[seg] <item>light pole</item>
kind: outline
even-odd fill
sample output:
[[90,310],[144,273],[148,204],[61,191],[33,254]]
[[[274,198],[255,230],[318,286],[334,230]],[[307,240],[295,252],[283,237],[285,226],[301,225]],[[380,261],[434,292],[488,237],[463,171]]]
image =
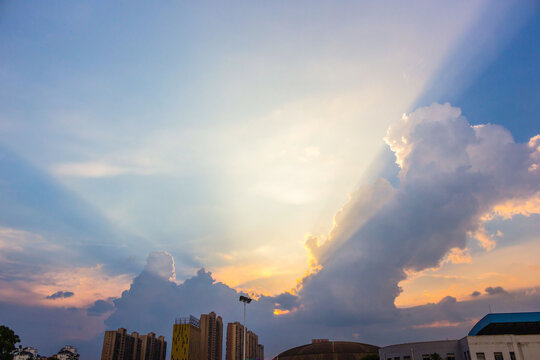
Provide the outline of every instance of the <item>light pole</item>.
[[252,300],[252,299],[246,296],[241,295],[239,299],[239,301],[244,303],[244,327],[243,352],[243,360],[246,360],[246,340],[247,342],[246,333],[246,305],[250,303]]

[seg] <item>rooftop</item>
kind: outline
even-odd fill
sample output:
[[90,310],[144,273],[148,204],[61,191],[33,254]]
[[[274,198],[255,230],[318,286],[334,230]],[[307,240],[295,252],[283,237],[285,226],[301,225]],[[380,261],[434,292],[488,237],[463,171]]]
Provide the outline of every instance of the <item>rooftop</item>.
[[282,359],[286,358],[305,359],[311,358],[315,355],[317,359],[323,359],[326,357],[319,357],[322,355],[340,354],[339,359],[354,359],[356,354],[377,354],[379,347],[372,345],[354,342],[340,341],[323,341],[321,342],[314,342],[287,350],[279,354],[277,358]]
[[512,334],[517,335],[540,334],[540,312],[524,312],[522,313],[492,313],[485,316],[470,330],[468,336],[487,335],[493,335]]

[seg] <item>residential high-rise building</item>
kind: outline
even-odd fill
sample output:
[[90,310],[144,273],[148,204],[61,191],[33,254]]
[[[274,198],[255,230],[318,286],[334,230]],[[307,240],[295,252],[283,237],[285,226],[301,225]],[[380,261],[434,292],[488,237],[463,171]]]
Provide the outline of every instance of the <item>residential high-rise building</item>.
[[248,330],[247,333],[246,354],[246,359],[257,359],[258,351],[258,336],[254,333],[253,332]]
[[[243,360],[243,353],[244,349],[243,345],[244,331],[244,326],[238,322],[228,323],[227,326],[226,355],[226,360]],[[261,360],[265,358],[261,356],[261,349],[265,348],[258,343],[258,336],[253,332],[248,330],[246,333],[246,360],[260,359]],[[262,350],[262,354],[264,357],[264,350]]]
[[156,338],[155,333],[152,332],[148,334],[141,336],[141,356],[140,360],[165,360],[166,354],[166,342],[163,336]]
[[258,347],[257,356],[256,358],[259,360],[264,360],[264,345],[260,344],[258,344],[257,349]]
[[173,333],[171,349],[171,360],[202,360],[201,337],[200,321],[192,315],[188,318],[177,318],[173,327]]
[[222,350],[223,328],[223,324],[221,316],[217,316],[213,311],[208,314],[202,314],[200,319],[201,341],[201,360],[222,360]]
[[132,332],[131,336],[134,338],[133,346],[132,359],[133,360],[141,360],[142,354],[141,352],[142,348],[142,338],[139,334],[138,332]]
[[228,323],[227,326],[226,352],[226,360],[243,360],[243,346],[244,330],[244,326],[238,322]]
[[154,332],[147,335],[140,335],[136,331],[129,335],[125,328],[120,328],[116,331],[105,331],[101,360],[165,360],[167,344],[163,336],[156,338]]

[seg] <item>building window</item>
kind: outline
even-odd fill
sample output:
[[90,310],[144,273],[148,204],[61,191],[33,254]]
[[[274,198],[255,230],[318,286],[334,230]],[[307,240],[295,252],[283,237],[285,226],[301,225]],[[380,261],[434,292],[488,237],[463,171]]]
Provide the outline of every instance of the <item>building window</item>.
[[510,352],[510,359],[512,360],[516,360],[515,353],[514,352]]
[[428,354],[423,354],[422,356],[422,360],[430,360],[430,355]]
[[409,355],[405,355],[403,358],[403,360],[411,360],[411,357]]
[[455,356],[454,353],[447,353],[446,359],[449,360],[455,360]]
[[483,352],[479,352],[475,354],[477,355],[476,356],[477,360],[485,360],[486,358],[485,359],[485,354]]
[[502,353],[503,352],[494,352],[494,356],[495,360],[504,360]]

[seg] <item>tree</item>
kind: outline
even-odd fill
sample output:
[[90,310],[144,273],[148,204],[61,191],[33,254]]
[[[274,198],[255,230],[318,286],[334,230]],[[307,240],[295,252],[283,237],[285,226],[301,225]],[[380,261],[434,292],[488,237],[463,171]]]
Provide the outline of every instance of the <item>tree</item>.
[[435,352],[436,353],[431,354],[430,356],[430,360],[442,360],[442,358],[439,354]]
[[19,336],[15,334],[13,330],[6,326],[1,325],[0,328],[0,360],[13,360],[13,353],[16,349],[15,344],[20,342]]

